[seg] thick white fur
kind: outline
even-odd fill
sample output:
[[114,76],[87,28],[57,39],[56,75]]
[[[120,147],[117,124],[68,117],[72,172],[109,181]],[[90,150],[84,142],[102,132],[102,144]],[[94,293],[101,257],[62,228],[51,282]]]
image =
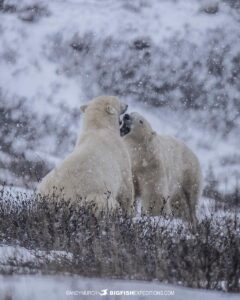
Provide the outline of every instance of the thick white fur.
[[53,193],[59,199],[71,199],[71,201],[84,201],[95,204],[97,213],[102,210],[108,211],[116,210],[119,206],[128,214],[132,214],[134,195],[130,159],[125,143],[120,136],[119,127],[119,116],[125,111],[126,105],[121,103],[116,97],[106,96],[94,98],[88,105],[82,107],[83,115],[83,130],[72,153],[69,154],[60,165],[50,172],[42,181],[39,186],[38,191],[41,195],[53,197]]
[[131,113],[130,117],[132,125],[130,133],[124,136],[124,140],[128,148],[132,162],[132,168],[134,179],[135,192],[136,196],[140,197],[144,214],[156,216],[162,214],[173,215],[184,219],[190,222],[195,226],[196,222],[196,205],[201,193],[202,179],[200,164],[194,153],[182,142],[172,137],[160,135],[153,131],[149,123],[144,117],[137,113]]

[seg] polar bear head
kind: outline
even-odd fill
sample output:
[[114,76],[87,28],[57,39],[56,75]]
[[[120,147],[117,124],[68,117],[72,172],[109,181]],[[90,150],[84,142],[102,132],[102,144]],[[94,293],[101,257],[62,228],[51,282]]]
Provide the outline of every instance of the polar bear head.
[[156,135],[156,132],[154,132],[150,124],[143,116],[136,112],[134,112],[130,114],[125,114],[123,118],[123,124],[120,131],[121,131],[121,136],[125,136],[134,140],[137,142],[149,141],[152,137]]
[[83,120],[83,126],[85,130],[88,129],[116,129],[119,134],[119,129],[120,115],[124,114],[127,109],[128,105],[124,104],[125,103],[120,102],[118,98],[113,96],[100,96],[92,100],[86,105],[81,106],[81,111],[84,115]]

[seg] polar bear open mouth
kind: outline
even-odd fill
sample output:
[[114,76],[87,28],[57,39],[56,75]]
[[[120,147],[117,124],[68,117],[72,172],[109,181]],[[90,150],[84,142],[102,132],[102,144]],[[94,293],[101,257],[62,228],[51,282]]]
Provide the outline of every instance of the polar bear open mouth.
[[130,116],[129,114],[125,114],[122,119],[120,126],[120,135],[123,136],[127,135],[131,130],[132,121]]

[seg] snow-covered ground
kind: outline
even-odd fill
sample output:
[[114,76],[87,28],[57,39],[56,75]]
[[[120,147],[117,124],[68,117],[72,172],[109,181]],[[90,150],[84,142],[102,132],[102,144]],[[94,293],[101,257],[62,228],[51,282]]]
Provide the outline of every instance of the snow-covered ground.
[[[206,299],[213,300],[235,300],[239,299],[239,295],[227,293],[217,292],[187,288],[155,282],[134,281],[124,280],[113,280],[89,278],[85,278],[77,276],[40,276],[36,275],[32,276],[29,275],[25,276],[7,276],[5,277],[0,275],[0,299],[10,299],[27,300],[34,299],[38,300],[47,299],[51,300],[74,299],[140,299],[138,300],[151,299],[198,300]],[[135,295],[127,296],[127,292],[135,293]]]
[[4,266],[7,268],[9,262],[14,260],[16,262],[38,264],[42,259],[50,261],[56,260],[59,258],[64,258],[71,259],[72,255],[63,251],[51,251],[49,252],[37,250],[38,251],[30,250],[29,250],[23,247],[17,246],[1,245],[0,243],[0,266]]
[[[2,201],[6,201],[7,204],[9,201],[19,209],[19,203],[25,200],[29,200],[34,199],[35,194],[33,190],[19,187],[5,186],[0,185],[0,193]],[[234,211],[229,212],[218,209],[217,213],[215,208],[216,204],[215,200],[210,198],[204,197],[202,196],[199,200],[196,207],[197,217],[199,221],[205,218],[212,218],[213,212],[215,219],[220,219],[225,216],[234,215]],[[138,200],[137,215],[137,219],[141,217],[141,204]],[[176,220],[172,223],[173,227],[184,223],[180,220]],[[238,210],[237,214],[240,215],[240,211]],[[153,222],[155,219],[153,217]]]
[[[58,263],[67,262],[74,265],[73,254],[65,251],[61,251],[51,250],[51,251],[27,249],[18,245],[6,245],[4,240],[2,245],[0,242],[0,267],[1,273],[12,274],[14,275],[0,275],[0,299],[36,299],[67,299],[70,297],[74,297],[82,299],[101,299],[105,296],[101,296],[97,293],[103,293],[107,290],[108,294],[105,299],[153,299],[159,297],[166,299],[169,297],[180,300],[187,299],[199,299],[206,298],[211,300],[220,299],[238,299],[239,295],[188,288],[182,287],[180,281],[178,285],[169,285],[156,281],[152,282],[128,280],[119,280],[101,279],[85,278],[69,274],[45,276],[41,275],[25,275],[34,273],[39,274],[40,271],[49,273],[43,266],[50,263],[56,264],[56,271],[58,274]],[[211,226],[219,230],[219,226],[224,219],[228,214],[228,212],[219,210],[217,213],[214,209],[214,202],[212,199],[202,198],[197,211],[199,221],[206,216],[211,217],[212,221]],[[187,224],[177,219],[171,221],[158,217],[153,217],[150,221],[154,224],[160,227],[166,227],[170,235],[175,235],[177,231],[177,237],[183,236],[191,239]],[[9,192],[14,199],[21,199],[21,193],[31,195],[31,191],[22,189],[5,187],[4,199],[8,200],[7,193]],[[127,296],[118,293],[122,293],[130,291],[137,293],[144,293],[140,296]],[[222,237],[227,236],[224,225],[221,231]],[[135,221],[144,221],[144,219],[137,217]],[[147,297],[147,293],[158,293]],[[213,219],[211,214],[214,210],[215,214]],[[179,232],[179,225],[184,227]],[[87,297],[85,293],[90,293],[91,295]],[[233,213],[232,213],[231,219],[235,218]],[[147,225],[150,218],[146,218]],[[114,292],[119,294],[111,296]],[[225,286],[223,282],[222,286],[223,290]]]

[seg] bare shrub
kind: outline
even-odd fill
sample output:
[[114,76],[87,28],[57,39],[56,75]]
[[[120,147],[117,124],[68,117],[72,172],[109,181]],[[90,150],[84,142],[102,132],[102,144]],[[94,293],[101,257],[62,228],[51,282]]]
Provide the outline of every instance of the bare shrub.
[[203,220],[197,224],[197,230],[194,234],[184,225],[180,224],[174,227],[171,220],[166,218],[152,219],[148,217],[140,218],[128,218],[119,212],[111,215],[103,213],[98,219],[93,215],[91,206],[83,207],[80,203],[74,204],[65,201],[42,198],[35,200],[23,196],[15,205],[7,199],[0,201],[0,232],[1,240],[9,244],[17,244],[30,249],[50,251],[60,250],[72,254],[71,258],[41,261],[38,267],[45,272],[67,272],[89,276],[120,278],[131,278],[149,280],[157,279],[173,283],[178,283],[188,286],[239,292],[240,248],[239,215],[232,217],[226,216],[219,219],[212,218]]

